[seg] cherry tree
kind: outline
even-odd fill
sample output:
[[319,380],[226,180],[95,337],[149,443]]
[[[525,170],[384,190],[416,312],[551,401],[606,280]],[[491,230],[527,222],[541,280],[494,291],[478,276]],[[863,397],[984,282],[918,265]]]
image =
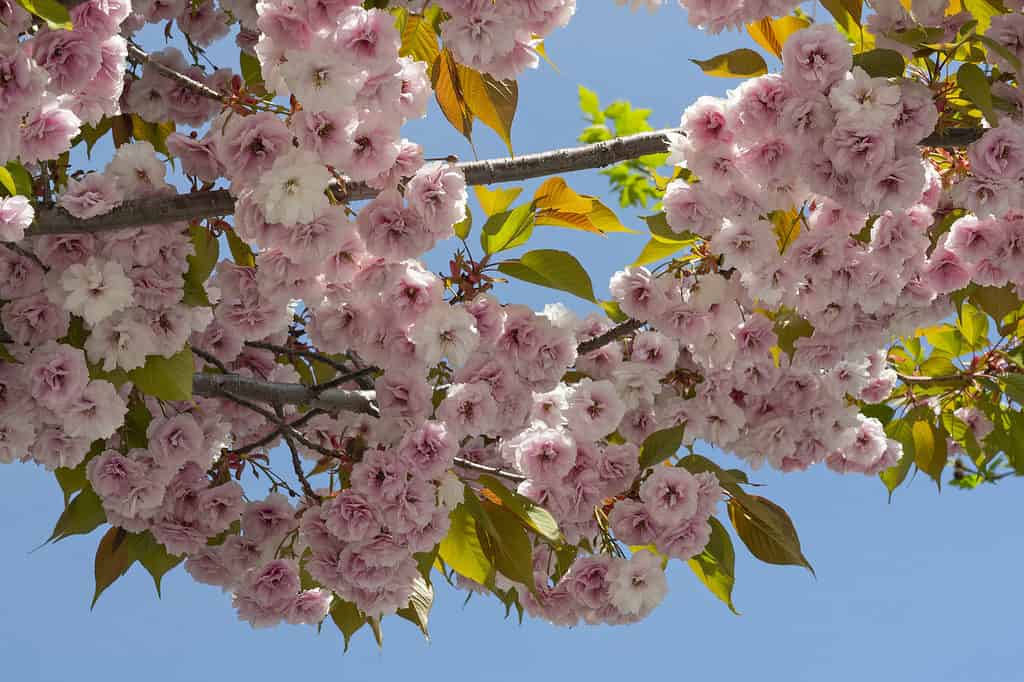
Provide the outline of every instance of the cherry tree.
[[[779,505],[749,490],[748,469],[800,472],[812,466],[880,478],[891,494],[915,468],[940,483],[972,488],[1024,472],[1024,307],[1024,101],[1017,78],[1024,55],[1024,3],[1014,0],[822,0],[820,7],[784,0],[629,1],[708,32],[745,31],[750,47],[690,60],[707,76],[738,79],[726,98],[701,97],[683,112],[678,129],[651,130],[643,113],[580,88],[580,105],[588,120],[579,147],[469,162],[429,158],[402,130],[435,100],[447,122],[469,139],[480,122],[509,146],[521,79],[547,59],[544,44],[584,8],[573,0],[88,0],[0,0],[0,327],[0,462],[30,462],[54,474],[66,501],[50,542],[106,528],[96,551],[94,600],[137,562],[156,580],[179,565],[196,581],[223,589],[225,605],[253,626],[333,623],[347,640],[366,624],[380,642],[383,618],[398,615],[426,631],[436,580],[497,599],[505,612],[565,625],[636,622],[656,608],[668,590],[664,567],[677,559],[732,609],[734,533],[758,560],[810,568],[791,519]],[[622,208],[648,209],[637,256],[612,277],[602,301],[581,261],[567,250],[527,248],[537,225],[605,234],[630,230],[601,199],[573,191],[564,174],[603,167]],[[509,277],[592,303],[584,318],[555,301],[540,311],[502,298]],[[234,39],[238,69],[212,65],[206,48]],[[432,250],[450,250],[450,271],[434,274],[421,259]],[[165,47],[144,45],[146,24],[163,25]],[[535,178],[545,178],[532,197],[507,184]],[[115,148],[109,159],[89,155],[104,138]],[[703,444],[733,454],[717,462]],[[470,191],[486,215],[470,215]]]

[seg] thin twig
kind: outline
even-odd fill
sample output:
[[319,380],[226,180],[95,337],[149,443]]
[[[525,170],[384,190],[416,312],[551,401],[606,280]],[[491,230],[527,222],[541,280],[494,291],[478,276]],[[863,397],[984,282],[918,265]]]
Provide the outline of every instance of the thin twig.
[[163,76],[176,82],[201,96],[224,103],[226,98],[220,93],[206,85],[172,68],[165,65],[158,60],[153,58],[134,44],[129,42],[127,47],[128,53],[128,58],[132,61],[152,68]]
[[615,341],[635,332],[646,323],[638,320],[631,319],[616,326],[602,334],[579,344],[577,351],[578,355],[583,356]]
[[526,480],[526,476],[499,468],[477,463],[467,459],[459,457],[455,457],[454,462],[457,466],[505,478],[514,482],[520,483]]
[[208,352],[194,346],[190,346],[192,353],[207,363],[215,367],[225,374],[229,374],[231,373],[227,367],[217,358]]
[[[292,429],[285,426],[279,426],[279,429],[289,447],[294,471],[299,480],[304,492],[308,498],[319,503],[321,499],[319,495],[315,493],[302,469],[301,460],[293,438],[293,433]],[[280,405],[275,405],[275,411],[279,419],[279,425],[285,425],[285,416],[283,410]]]
[[[245,454],[255,449],[268,444],[272,442],[282,434],[279,429],[263,437],[258,440],[241,447],[228,450],[228,453],[238,455]],[[318,408],[310,409],[298,419],[287,424],[291,429],[297,429],[303,426],[315,417],[320,415],[327,414],[325,410]]]

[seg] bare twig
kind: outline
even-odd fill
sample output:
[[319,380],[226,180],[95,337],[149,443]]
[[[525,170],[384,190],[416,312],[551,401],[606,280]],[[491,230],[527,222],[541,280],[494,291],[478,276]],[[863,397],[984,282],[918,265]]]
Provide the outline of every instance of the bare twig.
[[233,374],[214,374],[201,373],[193,375],[193,392],[198,395],[209,396],[217,396],[226,391],[249,399],[271,404],[306,404],[328,410],[339,410],[370,415],[375,417],[379,416],[379,411],[373,401],[375,396],[372,391],[333,389],[319,392],[301,384],[273,383]]
[[612,342],[634,333],[646,323],[638,320],[630,319],[614,327],[601,335],[580,343],[577,349],[578,355],[582,356],[592,352]]
[[289,447],[294,471],[299,480],[304,492],[308,498],[317,502],[321,501],[321,497],[315,493],[302,469],[301,460],[293,437],[293,433],[292,429],[286,426],[285,417],[283,410],[280,405],[276,405],[275,410],[279,420],[279,429]]
[[129,59],[136,63],[143,64],[148,68],[152,68],[163,76],[176,82],[201,96],[221,102],[225,102],[225,97],[220,93],[206,85],[174,69],[163,64],[158,60],[153,58],[134,44],[129,42],[127,47]]
[[[251,443],[229,450],[230,454],[244,454],[268,444],[272,442],[282,434],[279,429]],[[324,410],[315,408],[308,411],[299,418],[287,424],[291,429],[297,429],[303,426],[315,417],[321,415],[328,413]]]
[[456,457],[453,462],[460,467],[505,478],[517,483],[525,481],[526,477],[520,474],[491,466],[480,464],[464,458]]

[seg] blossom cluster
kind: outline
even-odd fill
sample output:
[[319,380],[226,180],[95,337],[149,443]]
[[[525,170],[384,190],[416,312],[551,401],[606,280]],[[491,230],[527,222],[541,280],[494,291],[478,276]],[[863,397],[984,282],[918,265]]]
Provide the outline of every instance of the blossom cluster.
[[92,0],[75,6],[71,11],[73,30],[43,27],[29,35],[32,16],[15,2],[8,0],[0,4],[0,17],[3,27],[0,31],[0,165],[19,158],[26,164],[56,159],[69,148],[83,123],[97,123],[102,116],[119,113],[118,103],[123,87],[127,46],[125,39],[118,35],[120,26],[131,10],[130,2]]
[[700,28],[715,35],[726,29],[738,28],[766,17],[787,15],[801,3],[790,0],[679,0],[679,5],[687,10],[688,20],[691,26]]
[[[536,68],[539,61],[539,52],[543,39],[554,30],[568,24],[576,9],[576,0],[514,0],[498,3],[487,2],[483,0],[438,0],[437,5],[451,16],[441,25],[441,37],[459,62],[500,79],[512,79],[527,68]],[[410,0],[409,5],[418,4]]]

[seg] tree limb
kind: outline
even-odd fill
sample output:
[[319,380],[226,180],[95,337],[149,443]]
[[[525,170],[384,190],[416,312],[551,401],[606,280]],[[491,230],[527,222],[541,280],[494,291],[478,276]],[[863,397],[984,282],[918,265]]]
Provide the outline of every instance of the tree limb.
[[176,82],[204,97],[221,102],[225,102],[225,97],[220,93],[206,85],[156,60],[129,41],[127,48],[128,58],[133,62],[144,65],[148,68],[152,68],[163,76]]
[[193,375],[193,394],[214,398],[226,392],[253,400],[270,404],[304,404],[330,411],[340,410],[379,417],[379,411],[373,402],[374,391],[345,390],[336,388],[319,392],[301,384],[275,383],[232,374],[215,374],[199,373]]

